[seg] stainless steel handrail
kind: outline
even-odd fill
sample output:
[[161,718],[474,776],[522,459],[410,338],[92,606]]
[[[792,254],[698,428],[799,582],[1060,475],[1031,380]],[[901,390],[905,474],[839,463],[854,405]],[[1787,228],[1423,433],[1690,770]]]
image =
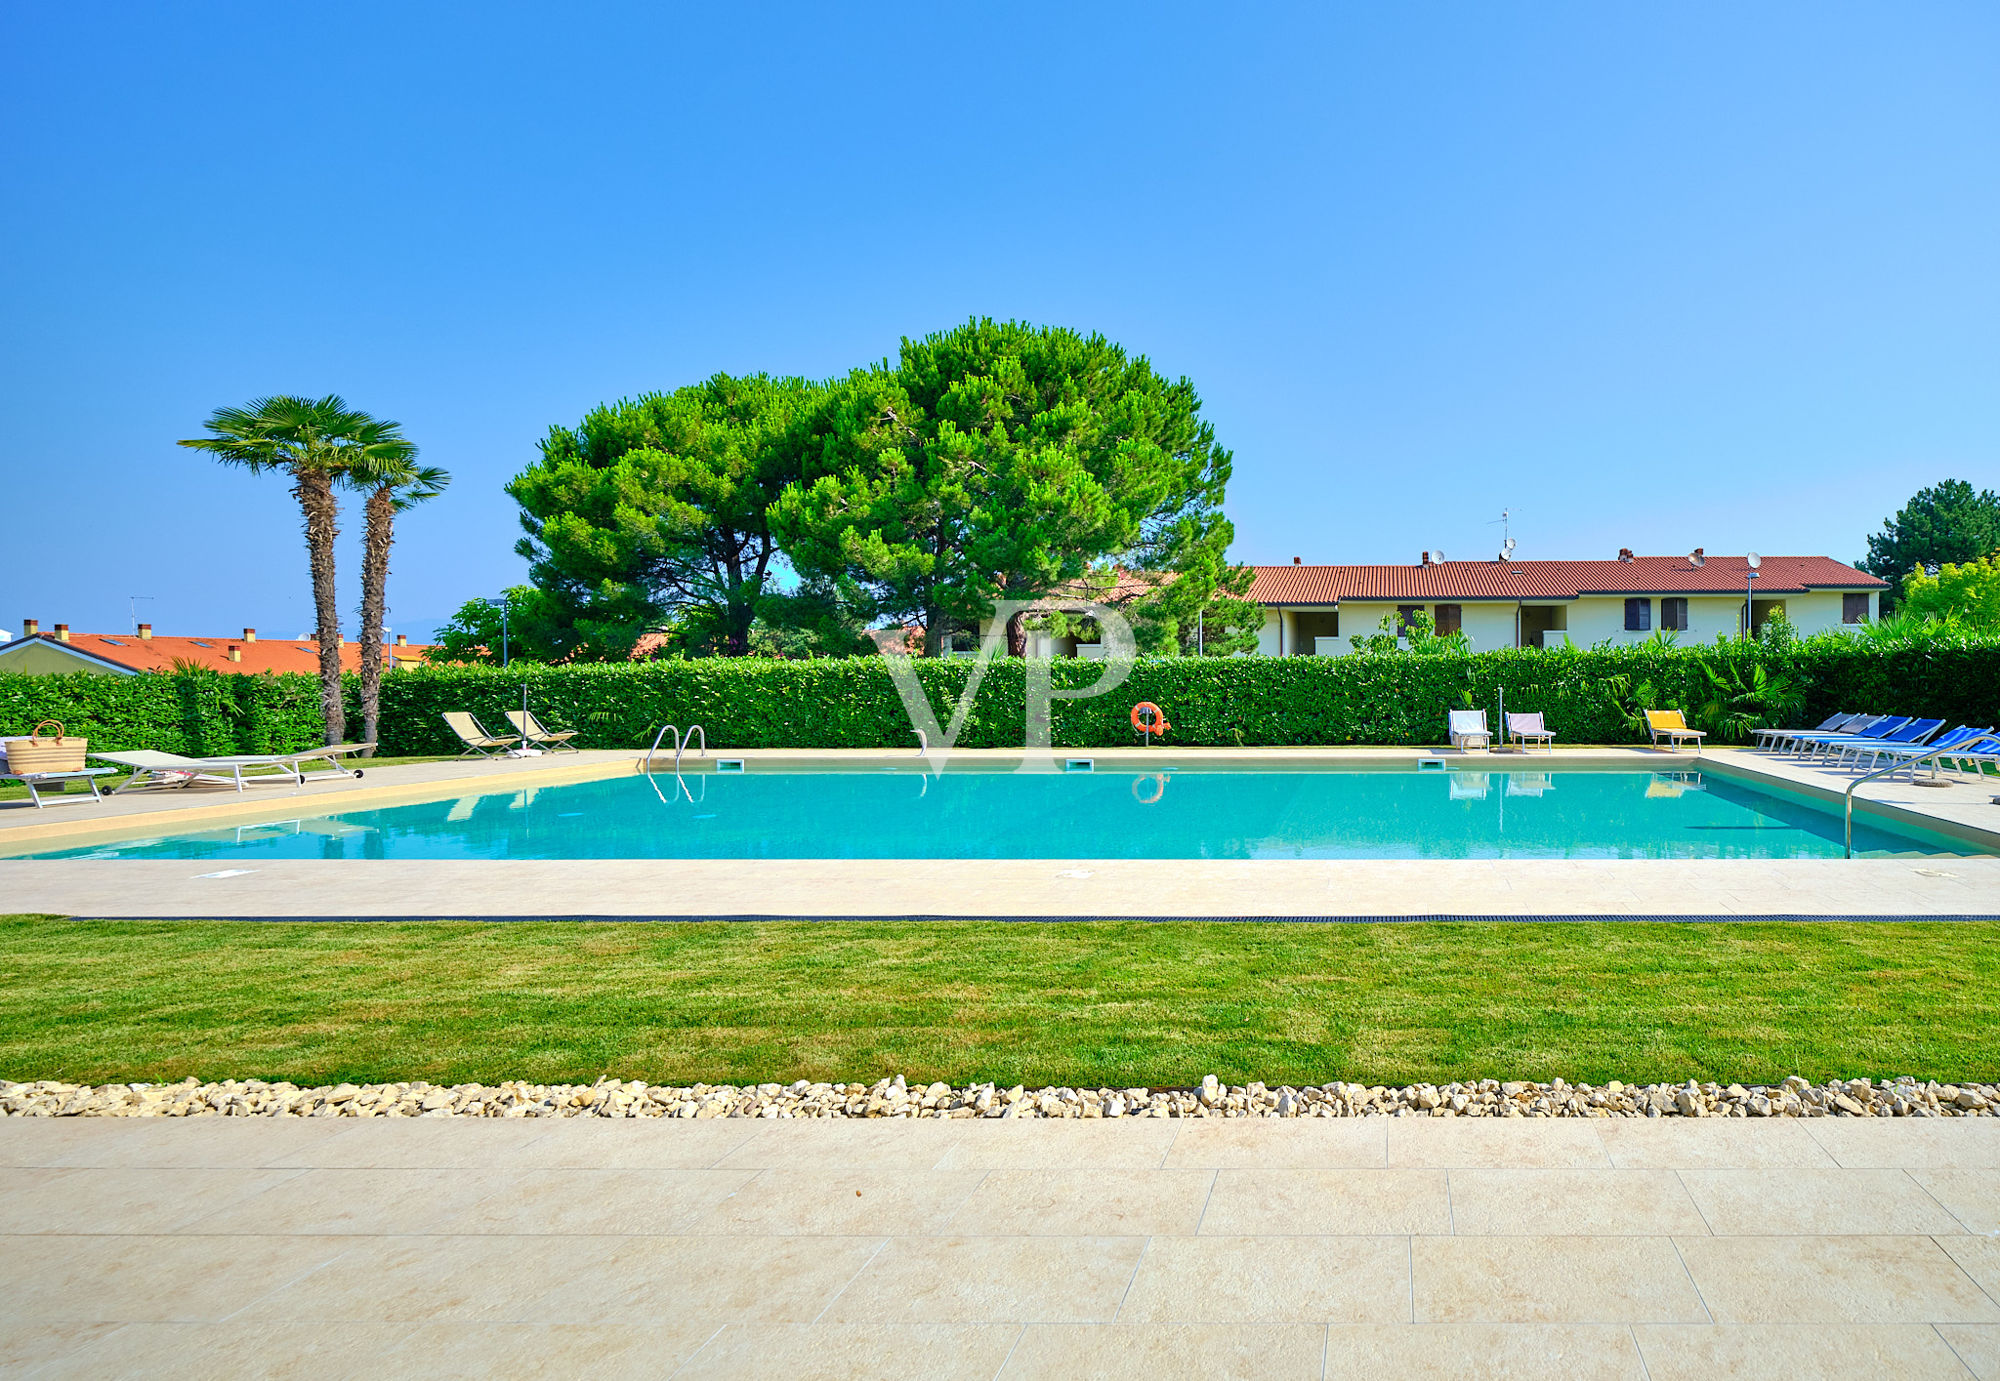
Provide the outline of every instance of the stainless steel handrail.
[[650,773],[652,760],[658,755],[660,744],[669,732],[673,733],[676,746],[676,768],[682,747],[682,736],[677,726],[665,723],[660,729],[643,763],[642,770]]
[[669,732],[673,732],[675,745],[674,764],[676,775],[680,772],[682,757],[686,747],[693,741],[695,735],[700,734],[701,744],[699,755],[705,758],[707,753],[705,730],[701,724],[691,724],[684,735],[677,725],[667,724],[662,726],[642,764],[642,770],[650,773],[652,760],[659,755],[660,744]]
[[1917,764],[1964,751],[1966,743],[1974,740],[1967,741],[1930,749],[1920,754],[1900,758],[1883,768],[1874,769],[1850,782],[1844,793],[1844,819],[1845,857],[1852,859],[1852,831],[1854,794],[1859,785],[1882,776],[1895,773],[1908,766],[1914,779]]

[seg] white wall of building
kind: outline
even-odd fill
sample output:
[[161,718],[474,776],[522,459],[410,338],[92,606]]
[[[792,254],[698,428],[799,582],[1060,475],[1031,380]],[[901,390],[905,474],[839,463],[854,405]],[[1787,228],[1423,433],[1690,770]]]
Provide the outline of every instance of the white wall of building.
[[[1625,630],[1625,596],[1587,596],[1550,604],[1561,609],[1570,642],[1583,649],[1608,641],[1614,646],[1644,642],[1662,627],[1662,597],[1652,596],[1651,628],[1642,632]],[[1512,601],[1461,601],[1461,627],[1475,652],[1517,647],[1517,604]],[[1738,636],[1743,596],[1688,596],[1688,626],[1675,639],[1682,646],[1713,643],[1719,635]],[[1328,612],[1334,605],[1267,608],[1255,651],[1260,655],[1315,655],[1314,638],[1301,636],[1298,612]],[[1837,590],[1775,596],[1800,636],[1854,627],[1843,623],[1843,594]],[[1376,634],[1383,618],[1396,615],[1399,605],[1393,602],[1349,601],[1338,606],[1340,633],[1333,641],[1334,655],[1346,655],[1352,650],[1351,637]],[[1030,656],[1062,657],[1079,655],[1074,639],[1031,632]],[[1869,593],[1869,619],[1878,617],[1879,595]],[[1553,645],[1561,641],[1562,631],[1550,638]],[[1435,613],[1436,603],[1419,606]]]
[[[1559,643],[1564,633],[1575,647],[1586,648],[1607,642],[1614,646],[1643,643],[1662,627],[1662,597],[1651,597],[1650,629],[1628,631],[1625,627],[1625,596],[1584,596],[1573,601],[1550,602],[1561,611],[1567,626],[1550,637],[1551,645]],[[1475,652],[1517,647],[1517,608],[1513,601],[1460,602],[1461,628]],[[1742,596],[1696,595],[1688,598],[1688,627],[1676,635],[1680,646],[1713,643],[1719,635],[1739,636]],[[1843,594],[1837,590],[1770,597],[1783,605],[1786,616],[1801,636],[1832,630],[1853,631],[1854,626],[1843,623]],[[1313,655],[1312,639],[1300,639],[1293,610],[1286,608],[1268,608],[1256,651],[1261,655],[1298,655]],[[1350,601],[1340,604],[1340,634],[1334,651],[1343,656],[1352,651],[1351,637],[1375,634],[1385,616],[1395,616],[1399,606],[1392,602]],[[1869,593],[1869,619],[1878,616],[1879,595]],[[1435,613],[1435,603],[1420,606]],[[1768,600],[1759,595],[1760,609]]]

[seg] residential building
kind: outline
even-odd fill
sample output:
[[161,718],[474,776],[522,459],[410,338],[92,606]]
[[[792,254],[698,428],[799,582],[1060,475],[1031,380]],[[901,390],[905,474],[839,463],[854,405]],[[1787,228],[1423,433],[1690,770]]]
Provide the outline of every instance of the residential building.
[[[51,632],[42,632],[36,619],[23,622],[23,635],[0,646],[0,671],[41,675],[72,673],[127,675],[150,671],[170,671],[189,664],[233,674],[298,672],[317,674],[320,644],[315,640],[260,640],[254,628],[244,628],[240,637],[155,636],[151,624],[140,623],[136,634],[73,634],[67,624],[55,624]],[[385,646],[384,671],[409,667],[422,662],[430,645],[410,643],[400,634],[392,645]],[[343,640],[340,651],[344,671],[359,672],[362,643]]]
[[1501,648],[1638,643],[1666,629],[1684,646],[1742,632],[1746,589],[1753,586],[1750,627],[1756,632],[1777,611],[1802,635],[1857,626],[1876,617],[1886,582],[1825,556],[1763,556],[1753,580],[1746,556],[1706,556],[1700,549],[1687,556],[1636,556],[1629,550],[1603,561],[1443,561],[1426,552],[1416,565],[1292,565],[1256,567],[1249,598],[1267,610],[1258,650],[1263,655],[1343,655],[1352,650],[1351,637],[1378,633],[1385,616],[1401,629],[1418,609],[1430,613],[1440,633],[1463,632],[1476,652]]

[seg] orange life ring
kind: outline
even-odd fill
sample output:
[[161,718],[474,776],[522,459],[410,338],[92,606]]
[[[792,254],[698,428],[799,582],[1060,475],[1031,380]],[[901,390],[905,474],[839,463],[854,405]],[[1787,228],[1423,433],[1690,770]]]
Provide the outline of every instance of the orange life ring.
[[[1160,707],[1149,701],[1141,701],[1132,708],[1130,718],[1132,727],[1143,734],[1164,736],[1171,727]],[[1143,711],[1150,711],[1154,717],[1151,721],[1141,717]]]

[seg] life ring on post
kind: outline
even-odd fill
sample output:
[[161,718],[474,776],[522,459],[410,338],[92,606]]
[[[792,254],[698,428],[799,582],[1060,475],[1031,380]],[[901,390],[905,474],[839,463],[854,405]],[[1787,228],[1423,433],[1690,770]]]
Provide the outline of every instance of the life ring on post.
[[[1149,701],[1141,701],[1131,709],[1130,719],[1133,729],[1149,737],[1155,735],[1163,736],[1172,728],[1160,707]],[[1150,711],[1152,719],[1144,718],[1144,712]]]

